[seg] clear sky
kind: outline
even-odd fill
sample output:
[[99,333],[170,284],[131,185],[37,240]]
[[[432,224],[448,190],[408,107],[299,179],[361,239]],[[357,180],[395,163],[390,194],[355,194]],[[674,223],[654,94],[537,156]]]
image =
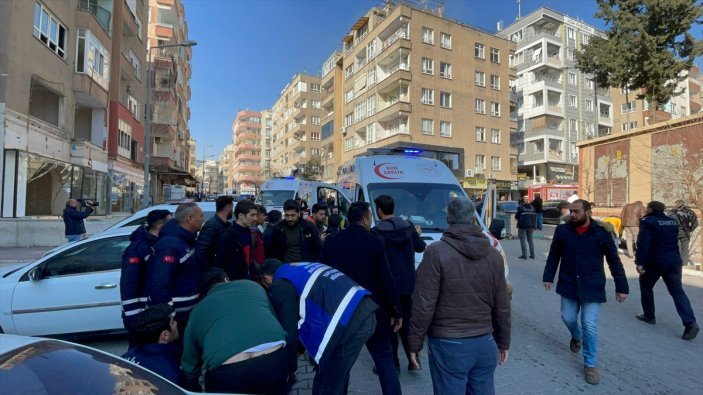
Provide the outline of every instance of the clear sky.
[[[231,143],[231,125],[239,109],[249,109],[258,111],[272,107],[282,89],[297,72],[305,72],[319,75],[322,63],[336,50],[341,49],[342,39],[354,23],[371,8],[383,4],[381,0],[184,0],[186,17],[189,29],[189,38],[199,43],[193,50],[190,108],[192,113],[189,125],[192,138],[197,139],[197,159],[202,158],[204,146],[214,145],[206,149],[206,154],[217,161],[225,145]],[[496,32],[496,23],[501,19],[506,27],[514,21],[518,13],[517,0],[445,0],[445,17],[492,32]],[[542,6],[548,7],[572,17],[577,17],[597,28],[605,30],[603,22],[592,17],[597,10],[596,0],[522,0],[522,16],[526,15]]]

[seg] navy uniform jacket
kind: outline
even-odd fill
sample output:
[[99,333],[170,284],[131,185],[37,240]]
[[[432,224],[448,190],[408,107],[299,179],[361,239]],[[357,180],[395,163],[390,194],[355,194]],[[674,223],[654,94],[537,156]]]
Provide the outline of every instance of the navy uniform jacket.
[[635,260],[636,264],[646,267],[668,268],[682,264],[678,243],[679,225],[675,219],[667,216],[662,212],[653,212],[640,220],[639,230]]
[[123,315],[127,321],[131,317],[143,311],[146,306],[147,299],[146,286],[147,263],[152,253],[152,246],[157,242],[157,237],[148,232],[146,226],[141,226],[134,230],[130,236],[130,244],[123,253],[120,283],[120,291]]
[[65,235],[81,235],[86,233],[84,221],[85,217],[86,218],[93,212],[93,208],[87,206],[84,211],[80,211],[74,207],[68,206],[63,210],[62,216],[65,226]]
[[173,343],[164,344],[155,343],[138,346],[130,349],[121,357],[141,366],[158,374],[172,382],[178,385],[183,385],[183,375],[180,369],[181,348]]

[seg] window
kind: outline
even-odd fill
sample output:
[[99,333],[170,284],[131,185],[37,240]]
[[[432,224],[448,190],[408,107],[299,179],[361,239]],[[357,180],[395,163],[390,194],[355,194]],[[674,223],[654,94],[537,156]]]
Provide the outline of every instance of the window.
[[321,92],[321,89],[320,84],[312,83],[311,84],[311,92]]
[[376,96],[372,96],[367,99],[367,112],[368,116],[371,116],[375,114],[376,110]]
[[485,49],[484,45],[479,43],[475,43],[475,49],[474,54],[476,58],[485,59]]
[[451,93],[447,92],[440,92],[440,105],[441,107],[450,108],[452,107],[451,98]]
[[637,122],[635,121],[636,122],[624,123],[622,124],[621,129],[622,131],[626,131],[632,129],[637,128]]
[[500,50],[495,48],[491,48],[490,54],[490,58],[491,62],[496,63],[500,63]]
[[590,99],[586,98],[584,101],[584,107],[586,111],[593,111],[593,103],[592,99]]
[[313,141],[320,141],[320,132],[311,132],[310,135],[310,140]]
[[321,104],[320,100],[316,100],[314,98],[311,102],[311,107],[314,109],[319,109],[321,108]]
[[51,50],[61,58],[65,58],[66,52],[67,29],[48,10],[48,9],[36,1],[34,13],[34,26],[33,35],[43,43]]
[[434,64],[433,59],[427,58],[422,58],[422,72],[425,74],[433,74],[433,68]]
[[130,95],[128,95],[127,102],[128,108],[131,113],[132,113],[135,119],[139,119],[139,104],[134,96]]
[[485,73],[478,71],[476,71],[475,74],[475,85],[480,86],[485,86]]
[[440,121],[440,131],[439,135],[443,137],[451,137],[451,122],[445,121]]
[[344,150],[346,151],[350,151],[353,147],[353,137],[346,137],[344,141]]
[[107,90],[109,87],[109,52],[89,30],[85,29],[79,29],[77,36],[76,69],[76,73],[86,73],[101,86]]
[[311,123],[314,125],[320,125],[320,117],[318,116],[311,116]]
[[485,169],[485,156],[483,155],[475,155],[475,165],[476,169]]
[[567,28],[567,35],[568,39],[573,40],[577,39],[576,38],[576,32],[574,28],[568,27]]
[[353,89],[351,89],[345,92],[345,103],[348,103],[353,100],[354,96],[354,92]]
[[500,90],[500,77],[496,75],[491,75],[490,78],[490,84],[492,89],[496,90]]
[[500,144],[501,142],[501,130],[499,129],[491,129],[491,143],[496,144]]
[[501,162],[501,158],[496,156],[492,156],[491,159],[491,169],[495,171],[501,171],[502,166]]
[[622,114],[626,114],[628,112],[632,112],[637,110],[637,105],[636,101],[632,101],[621,105],[621,112]]
[[354,72],[353,65],[349,65],[345,70],[345,79],[347,79],[352,76]]
[[376,70],[374,69],[371,70],[369,70],[367,76],[367,84],[369,88],[376,84]]
[[476,127],[475,130],[476,141],[479,142],[485,142],[486,140],[485,132],[485,128],[483,127]]
[[578,132],[578,120],[576,119],[570,118],[569,121],[569,130],[572,132]]
[[567,60],[571,61],[575,61],[574,50],[570,48],[567,48]]
[[500,103],[498,102],[491,102],[491,115],[495,117],[500,117]]
[[594,79],[592,79],[585,77],[584,80],[587,87],[587,89],[594,90],[595,88],[595,84],[593,80]]
[[479,114],[485,114],[485,100],[481,99],[476,99],[475,102],[475,112]]
[[440,62],[440,77],[450,79],[452,78],[452,71],[451,64],[442,62]]
[[118,152],[121,156],[129,158],[130,157],[131,143],[131,135],[132,129],[130,124],[119,118],[118,123]]
[[351,126],[354,122],[354,114],[352,113],[345,115],[345,127]]
[[366,101],[362,101],[355,106],[354,115],[354,123],[358,122],[363,119],[367,117]]
[[422,88],[421,93],[422,93],[421,102],[421,103],[431,105],[435,104],[434,103],[434,91],[431,89],[426,88]]
[[429,135],[433,135],[434,133],[433,126],[434,124],[432,119],[428,119],[424,118],[422,120],[422,134]]
[[440,36],[440,44],[441,48],[450,49],[451,49],[451,35],[446,33],[441,33]]
[[46,262],[41,276],[46,278],[69,275],[85,274],[104,271],[119,270],[121,267],[121,258],[124,251],[130,243],[128,236],[119,236],[106,239],[102,239],[87,243],[82,244],[57,255]]
[[578,106],[577,101],[577,97],[574,95],[569,95],[569,106],[573,107],[577,107]]
[[582,33],[582,44],[585,45],[589,44],[590,40],[590,35],[586,34],[587,33]]
[[577,83],[577,78],[576,73],[570,72],[568,74],[568,83],[574,85],[578,84]]
[[370,144],[376,141],[375,127],[375,123],[372,123],[366,126],[366,140],[367,144]]
[[422,26],[422,42],[425,43],[430,44],[434,44],[433,29],[426,27]]

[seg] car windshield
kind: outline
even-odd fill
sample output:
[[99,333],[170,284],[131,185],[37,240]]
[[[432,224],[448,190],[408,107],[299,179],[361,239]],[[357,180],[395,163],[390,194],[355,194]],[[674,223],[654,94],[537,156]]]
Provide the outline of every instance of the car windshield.
[[[384,183],[382,184],[369,184],[368,189],[371,201],[381,195],[388,195],[392,197],[395,203],[394,215],[410,221],[419,226],[425,231],[444,231],[448,225],[446,220],[447,214],[446,209],[449,198],[466,195],[459,186],[450,184],[400,183]],[[377,221],[379,220],[374,207],[373,211]]]
[[256,203],[261,204],[265,206],[282,206],[286,200],[293,199],[295,196],[295,191],[287,190],[262,190],[259,194],[256,200]]
[[183,390],[166,380],[146,370],[128,363],[120,358],[109,356],[87,348],[76,347],[63,343],[48,340],[33,343],[7,353],[0,355],[0,381],[3,393],[25,393],[55,395],[70,394],[115,394],[132,393],[185,394]]

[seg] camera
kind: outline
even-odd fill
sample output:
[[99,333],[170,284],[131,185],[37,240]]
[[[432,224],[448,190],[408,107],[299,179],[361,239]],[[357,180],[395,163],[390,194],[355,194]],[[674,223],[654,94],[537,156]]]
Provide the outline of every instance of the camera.
[[89,202],[91,207],[97,207],[99,206],[99,202],[97,202],[91,199],[77,199],[81,204],[82,207],[86,207],[88,206],[87,202]]

